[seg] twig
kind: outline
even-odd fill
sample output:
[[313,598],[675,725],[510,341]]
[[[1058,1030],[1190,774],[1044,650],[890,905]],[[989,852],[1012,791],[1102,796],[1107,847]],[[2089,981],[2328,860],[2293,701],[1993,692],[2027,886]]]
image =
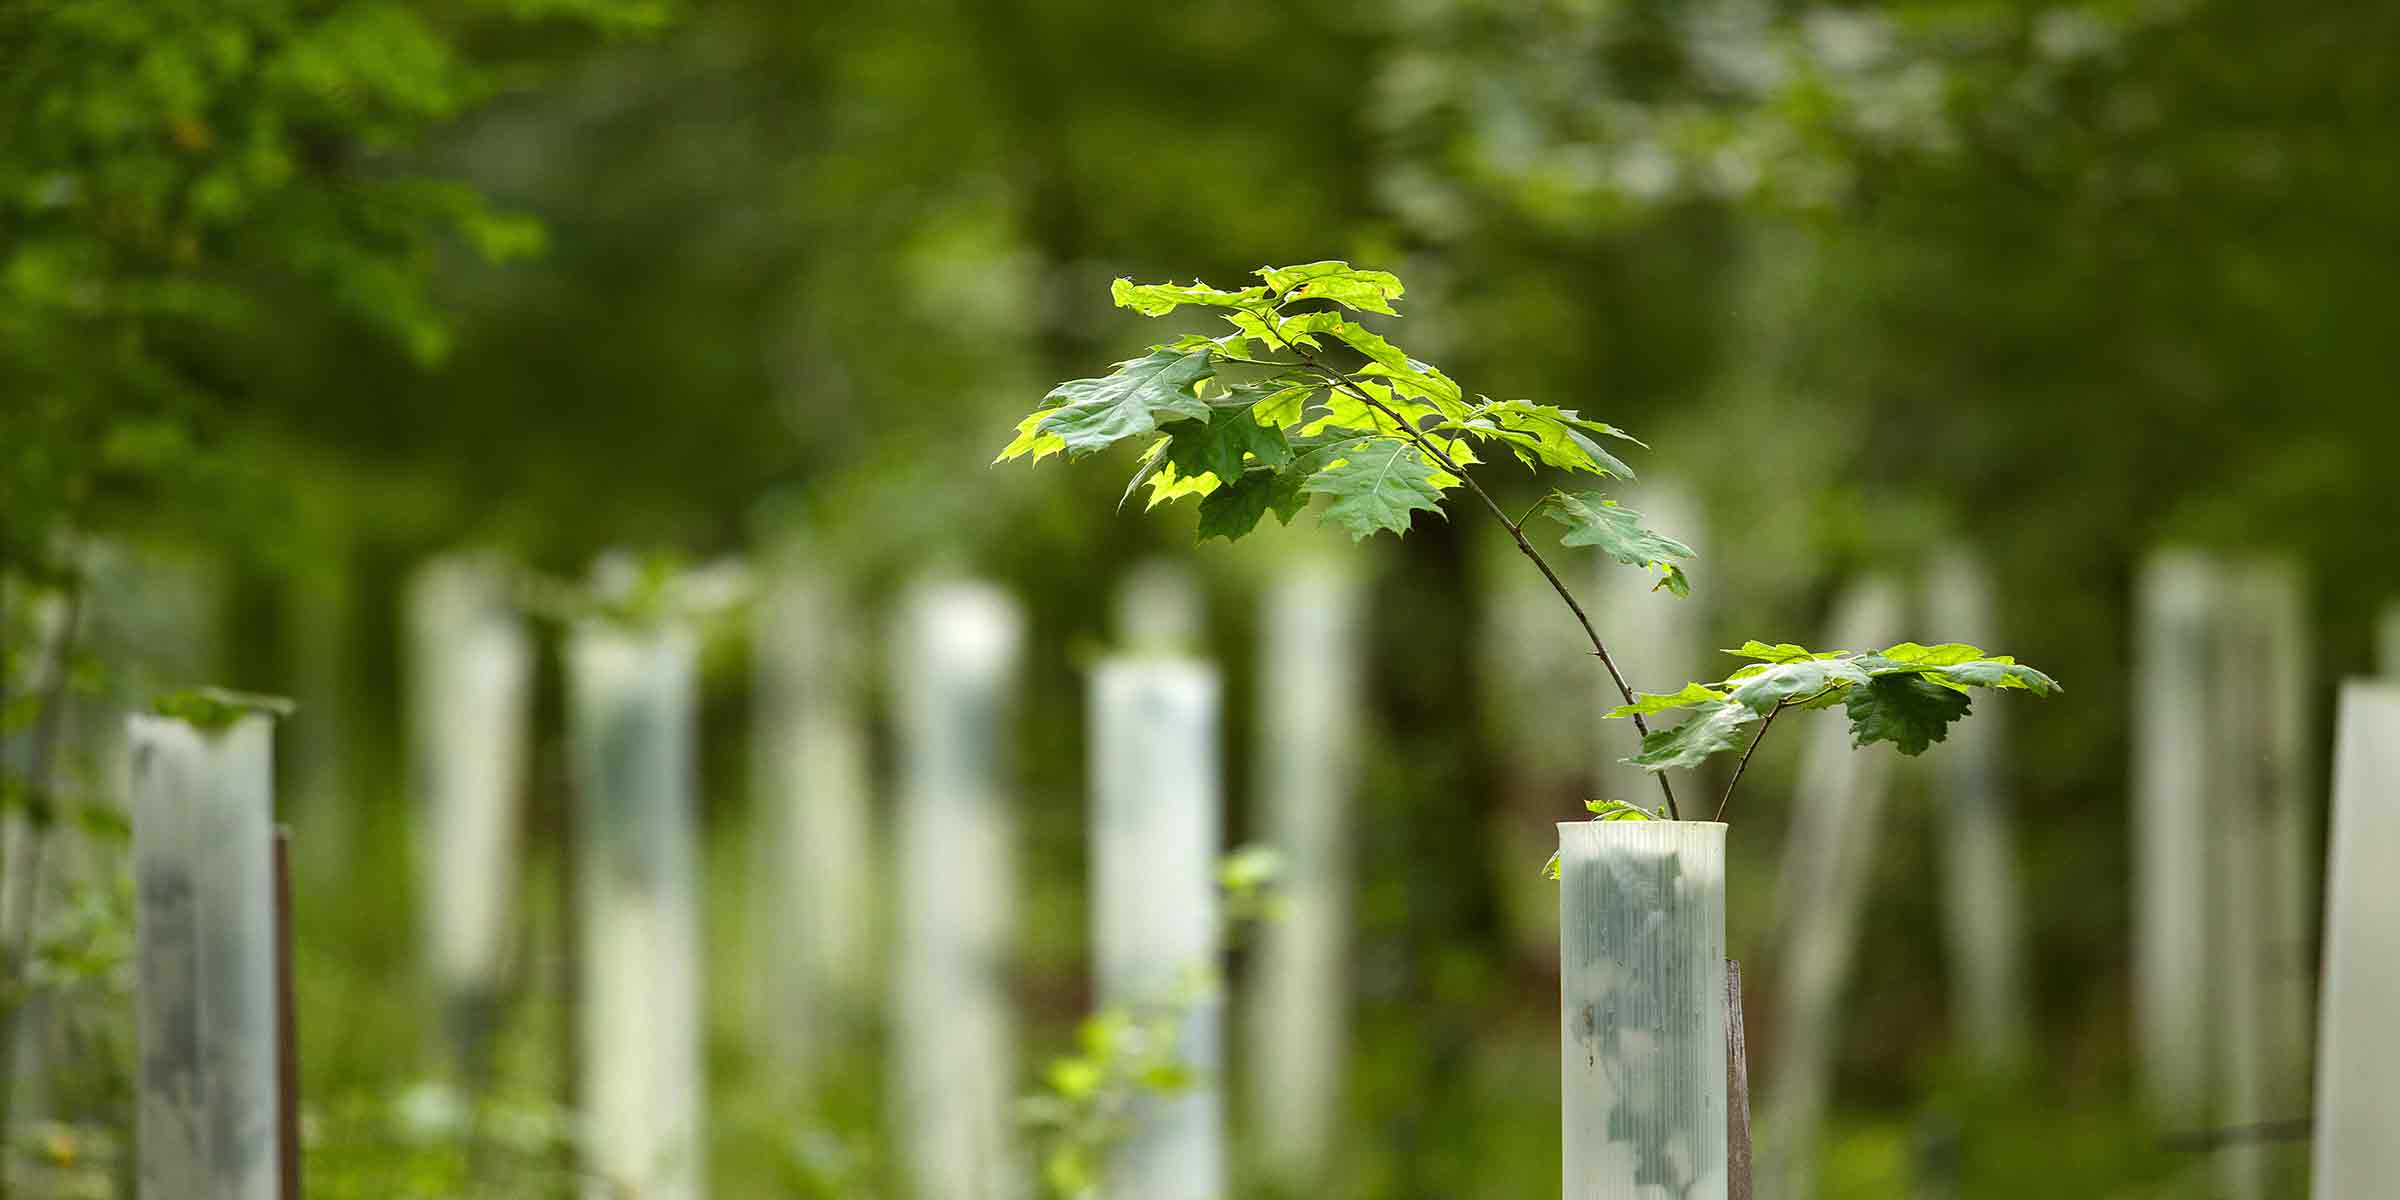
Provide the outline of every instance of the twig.
[[[1341,389],[1393,420],[1403,434],[1434,458],[1447,472],[1463,481],[1511,535],[1518,549],[1535,565],[1576,618],[1626,704],[1636,704],[1636,697],[1586,612],[1557,574],[1481,484],[1438,446],[1388,406],[1351,382],[1347,376],[1321,365],[1306,350],[1287,342],[1287,346],[1307,365]],[[1680,820],[1679,804],[1664,771],[1653,773],[1664,795],[1670,819]],[[1638,713],[1631,717],[1639,735],[1648,737],[1648,725]]]
[[1767,733],[1775,718],[1785,706],[1780,703],[1770,710],[1762,721],[1758,730],[1739,760],[1722,794],[1713,820],[1721,822],[1724,814],[1750,760]]

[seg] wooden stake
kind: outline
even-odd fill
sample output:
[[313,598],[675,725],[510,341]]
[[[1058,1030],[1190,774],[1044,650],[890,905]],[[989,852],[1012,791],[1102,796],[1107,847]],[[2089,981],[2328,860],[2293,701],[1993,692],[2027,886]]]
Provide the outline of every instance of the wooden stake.
[[1726,959],[1727,999],[1727,1116],[1728,1200],[1752,1200],[1752,1157],[1741,968],[1738,960]]
[[295,1000],[292,959],[292,917],[289,858],[289,829],[279,825],[273,829],[273,904],[274,918],[278,1112],[279,1188],[280,1200],[301,1200],[302,1190]]

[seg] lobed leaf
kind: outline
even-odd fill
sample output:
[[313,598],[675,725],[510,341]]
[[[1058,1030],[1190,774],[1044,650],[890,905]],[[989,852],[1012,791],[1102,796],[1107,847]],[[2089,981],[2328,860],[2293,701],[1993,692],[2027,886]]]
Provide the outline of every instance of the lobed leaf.
[[1700,683],[1686,683],[1682,690],[1672,693],[1637,693],[1636,703],[1618,706],[1605,714],[1605,718],[1616,719],[1638,715],[1645,716],[1726,699],[1726,694]]
[[1247,468],[1246,460],[1253,456],[1265,466],[1280,467],[1291,459],[1291,450],[1281,429],[1262,425],[1249,406],[1214,408],[1205,419],[1180,421],[1164,427],[1169,436],[1165,459],[1186,477],[1213,473],[1220,481],[1238,479]]
[[1399,279],[1391,273],[1354,268],[1344,261],[1330,260],[1293,266],[1260,268],[1257,273],[1281,300],[1324,299],[1358,310],[1395,314],[1388,301],[1400,298],[1404,289]]
[[1212,473],[1186,474],[1178,470],[1174,463],[1162,455],[1158,468],[1146,478],[1151,491],[1144,510],[1188,496],[1208,496],[1220,488],[1220,479]]
[[1437,401],[1455,402],[1462,398],[1463,392],[1457,383],[1431,365],[1413,359],[1387,340],[1355,322],[1339,320],[1328,332],[1364,356],[1381,369],[1378,373],[1397,381],[1405,381]]
[[1252,531],[1268,511],[1274,511],[1282,524],[1288,524],[1306,503],[1307,497],[1301,490],[1307,476],[1296,471],[1252,470],[1204,497],[1199,506],[1198,540],[1221,536],[1234,541]]
[[1840,657],[1836,652],[1816,653],[1796,644],[1782,643],[1771,645],[1752,639],[1745,641],[1741,647],[1721,651],[1729,655],[1771,662],[1781,662],[1799,659]]
[[1763,717],[1785,702],[1803,699],[1869,682],[1870,676],[1854,660],[1838,657],[1795,660],[1748,668],[1736,675],[1741,684],[1731,691],[1730,699]]
[[1198,281],[1188,285],[1168,283],[1154,284],[1137,284],[1126,278],[1118,278],[1111,285],[1111,296],[1115,304],[1149,316],[1165,315],[1186,304],[1220,307],[1245,308],[1262,304],[1268,291],[1265,287],[1254,286],[1232,291],[1215,290]]
[[1949,724],[1968,715],[1970,699],[1960,690],[1929,681],[1914,674],[1886,674],[1848,691],[1845,702],[1856,747],[1865,747],[1879,741],[1890,741],[1903,755],[1914,756],[1924,753],[1932,743],[1945,740]]
[[1063,382],[1046,398],[1062,402],[1044,413],[1035,427],[1035,437],[1045,434],[1058,437],[1071,458],[1078,458],[1124,439],[1156,432],[1161,419],[1206,418],[1210,408],[1196,393],[1196,384],[1215,374],[1211,354],[1205,350],[1185,351],[1157,348],[1142,357],[1119,363],[1115,372],[1104,377]]
[[1385,529],[1404,536],[1411,524],[1413,511],[1439,512],[1443,489],[1458,482],[1424,457],[1416,445],[1396,437],[1375,438],[1348,452],[1345,458],[1311,475],[1301,487],[1302,492],[1331,496],[1324,519],[1343,528],[1357,541]]
[[1593,814],[1593,820],[1599,821],[1644,820],[1658,820],[1659,815],[1646,808],[1623,801],[1610,799],[1593,799],[1585,802],[1586,810]]
[[1677,767],[1696,767],[1718,752],[1734,748],[1738,743],[1740,731],[1761,718],[1745,706],[1727,701],[1717,701],[1700,707],[1695,716],[1674,728],[1654,731],[1643,738],[1640,753],[1624,761],[1654,772]]
[[1623,507],[1598,492],[1570,493],[1553,491],[1542,511],[1568,528],[1561,540],[1567,546],[1596,546],[1611,558],[1626,565],[1656,569],[1663,573],[1659,585],[1679,596],[1688,596],[1690,587],[1682,569],[1673,559],[1693,557],[1693,551],[1681,542],[1640,526],[1640,513]]
[[1066,441],[1056,434],[1043,432],[1039,427],[1053,409],[1045,408],[1034,411],[1016,425],[1017,435],[993,460],[994,465],[1030,454],[1035,464],[1048,456],[1066,451]]
[[1487,402],[1459,423],[1459,428],[1476,437],[1505,442],[1528,468],[1543,466],[1627,479],[1635,477],[1631,469],[1582,432],[1586,428],[1623,437],[1610,425],[1582,420],[1574,411],[1525,401]]

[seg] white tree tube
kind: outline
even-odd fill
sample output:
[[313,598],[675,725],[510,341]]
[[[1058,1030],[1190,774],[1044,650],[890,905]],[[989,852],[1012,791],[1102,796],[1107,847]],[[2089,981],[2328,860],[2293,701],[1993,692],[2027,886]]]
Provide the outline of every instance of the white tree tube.
[[1252,1138],[1271,1175],[1298,1195],[1321,1191],[1334,1160],[1349,1012],[1349,935],[1352,898],[1351,811],[1357,784],[1362,695],[1361,588],[1349,572],[1319,560],[1293,569],[1273,582],[1264,599],[1257,721],[1257,826],[1284,860],[1279,885],[1286,911],[1259,931],[1247,1022],[1248,1108]]
[[[45,829],[24,823],[11,805],[0,804],[0,892],[27,899],[17,881],[28,880],[40,891],[26,911],[0,910],[0,925],[17,935],[21,918],[49,924],[76,907],[72,898],[112,888],[124,870],[124,850],[111,839],[93,834],[76,809],[89,809],[121,819],[129,813],[127,719],[161,695],[219,677],[228,589],[222,567],[207,558],[156,545],[93,541],[79,549],[81,603],[69,606],[60,591],[25,594],[16,602],[34,607],[20,663],[28,690],[42,686],[60,624],[72,611],[79,623],[72,637],[73,659],[108,663],[101,688],[93,691],[71,687],[61,694],[61,720],[50,763],[60,810]],[[20,1128],[53,1115],[52,1065],[80,1052],[67,1014],[108,1000],[79,985],[29,991],[0,1025],[0,1036],[15,1038],[14,1075],[0,1083],[11,1095],[7,1111]],[[31,739],[20,733],[17,745],[28,749]],[[57,932],[46,928],[31,931],[37,938]]]
[[[1946,741],[1930,756],[1932,778],[1937,788],[1950,982],[1960,1041],[1985,1070],[2004,1071],[2022,1062],[2031,1044],[2021,944],[2020,889],[2016,874],[2012,808],[2004,777],[2007,745],[2005,704],[1989,699],[1975,704],[1972,717],[1951,727]],[[1926,581],[1926,624],[1941,637],[1964,640],[1988,648],[2001,643],[1991,577],[1976,560],[1954,555],[1937,562]]]
[[1119,648],[1133,652],[1192,653],[1203,647],[1206,631],[1206,597],[1189,568],[1173,560],[1153,559],[1138,564],[1120,581],[1115,596],[1114,630]]
[[[1877,850],[1897,756],[1885,745],[1857,749],[1840,714],[1791,713],[1807,730],[1792,828],[1787,839],[1777,911],[1785,915],[1783,970],[1778,1000],[1781,1015],[1763,1127],[1766,1143],[1761,1174],[1764,1189],[1779,1200],[1804,1200],[1812,1192],[1816,1139],[1826,1105],[1841,1026],[1840,1002],[1855,954],[1858,923]],[[1836,603],[1828,644],[1845,648],[1884,645],[1899,640],[1904,610],[1899,587],[1886,579],[1870,579],[1851,586]]]
[[136,899],[137,1177],[141,1196],[183,1200],[277,1200],[279,1159],[272,827],[272,721],[252,714],[221,730],[202,730],[178,719],[135,715],[128,722]]
[[[1705,635],[1706,610],[1702,596],[1680,597],[1656,586],[1660,576],[1596,554],[1589,616],[1606,637],[1628,679],[1644,690],[1674,691],[1686,682],[1722,677],[1724,656],[1712,654]],[[1622,761],[1634,753],[1629,722],[1598,717],[1623,703],[1607,672],[1586,656],[1561,653],[1596,699],[1596,707],[1576,710],[1595,714],[1584,752],[1593,758],[1592,798],[1613,799],[1655,808],[1661,803],[1656,783],[1644,769]],[[1705,539],[1699,504],[1674,480],[1647,476],[1637,495],[1626,502],[1643,514],[1643,524],[1696,547]],[[1573,636],[1573,628],[1557,624],[1568,615],[1546,591],[1550,633],[1539,644],[1555,654],[1560,636]]]
[[2207,1117],[2209,1073],[2209,917],[2213,884],[2208,864],[2213,726],[2210,687],[2217,652],[2211,621],[2223,584],[2215,564],[2196,553],[2164,552],[2153,556],[2141,570],[2136,589],[2133,736],[2134,1031],[2143,1099],[2152,1120],[2168,1127],[2189,1127]]
[[636,628],[589,620],[572,630],[567,657],[570,727],[578,802],[575,824],[581,964],[577,1024],[588,1200],[684,1200],[704,1194],[696,816],[694,795],[695,645],[690,632],[674,624]]
[[[2262,558],[2230,563],[2217,614],[2209,833],[2213,1019],[2211,1042],[2218,1050],[2216,1123],[2234,1127],[2287,1118],[2307,1104],[2313,999],[2316,767],[2309,711],[2313,641],[2305,581],[2293,566]],[[2298,1171],[2300,1155],[2292,1148],[2245,1140],[2216,1153],[2220,1188],[2233,1200],[2255,1200],[2279,1191],[2274,1181]]]
[[869,811],[870,781],[855,632],[850,613],[833,586],[793,552],[785,553],[771,572],[753,610],[752,646],[756,693],[751,772],[755,856],[752,861],[750,953],[757,982],[755,1021],[759,1042],[785,1072],[805,1083],[827,1052],[856,1038],[873,1004],[876,854]]
[[1559,824],[1563,1196],[1568,1200],[1723,1200],[1728,1195],[1724,825],[1713,823],[1656,821],[1580,821]]
[[921,585],[904,600],[889,644],[898,760],[895,872],[899,942],[893,982],[893,1152],[907,1168],[909,1195],[925,1200],[1014,1200],[1024,1189],[1014,1148],[1014,1019],[1007,986],[1016,908],[1010,788],[1017,680],[1024,621],[1016,604],[996,588],[968,583]]
[[2393,1137],[2391,1087],[2400,1076],[2400,1035],[2391,1019],[2400,1009],[2400,923],[2400,878],[2391,869],[2400,858],[2400,686],[2353,681],[2342,690],[2329,843],[2320,1053],[2316,1072],[2313,1145],[2313,1196],[2320,1200],[2342,1200],[2386,1194],[2400,1174],[2400,1138]]
[[505,568],[489,559],[443,558],[423,566],[411,580],[406,599],[409,773],[421,815],[419,842],[426,963],[439,1005],[450,1066],[470,1081],[482,1073],[511,930],[520,866],[521,821],[533,679],[533,642],[509,601]]
[[1183,1009],[1174,1057],[1190,1071],[1190,1086],[1171,1095],[1145,1095],[1134,1104],[1128,1135],[1109,1160],[1105,1193],[1113,1200],[1219,1200],[1225,1185],[1222,1096],[1222,1005],[1215,979],[1220,937],[1216,867],[1222,851],[1222,806],[1219,758],[1219,681],[1214,669],[1194,660],[1133,656],[1105,660],[1094,669],[1090,695],[1092,885],[1090,892],[1095,972],[1100,1003],[1138,1013],[1173,1006]]

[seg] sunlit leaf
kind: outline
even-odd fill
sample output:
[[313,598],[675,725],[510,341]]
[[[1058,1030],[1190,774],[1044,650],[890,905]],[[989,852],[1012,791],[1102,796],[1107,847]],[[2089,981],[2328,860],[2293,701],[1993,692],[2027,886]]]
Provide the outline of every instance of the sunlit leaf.
[[1643,738],[1640,753],[1624,761],[1654,772],[1672,768],[1697,767],[1712,755],[1735,747],[1744,728],[1761,718],[1744,706],[1727,701],[1717,701],[1698,707],[1697,714],[1674,728],[1653,731]]
[[1686,683],[1681,691],[1670,693],[1638,693],[1635,703],[1615,707],[1604,715],[1608,718],[1625,718],[1637,715],[1646,716],[1726,699],[1726,694],[1700,683]]
[[1109,376],[1063,382],[1048,397],[1064,403],[1044,414],[1036,433],[1058,436],[1071,457],[1080,457],[1126,438],[1154,433],[1162,419],[1206,418],[1209,408],[1193,389],[1200,380],[1211,377],[1215,371],[1209,352],[1159,349],[1120,364]]
[[1257,273],[1284,300],[1325,299],[1356,309],[1387,314],[1395,312],[1388,302],[1403,295],[1403,287],[1398,277],[1386,272],[1359,269],[1340,261],[1324,261],[1294,266],[1261,268]]
[[1136,284],[1126,277],[1113,281],[1111,292],[1115,304],[1149,316],[1161,316],[1187,304],[1220,307],[1240,307],[1262,302],[1266,294],[1266,288],[1254,286],[1233,291],[1218,290],[1196,281],[1191,285],[1167,284]]
[[1570,546],[1595,546],[1615,561],[1633,566],[1658,570],[1663,575],[1658,585],[1681,597],[1689,594],[1689,584],[1680,565],[1672,560],[1693,557],[1693,551],[1681,542],[1642,527],[1639,513],[1621,506],[1601,494],[1554,492],[1543,506],[1544,513],[1568,528],[1561,541]]
[[1323,518],[1349,532],[1357,540],[1383,530],[1405,535],[1415,511],[1440,512],[1443,472],[1424,458],[1417,446],[1397,438],[1376,438],[1350,450],[1344,460],[1310,476],[1300,490],[1332,498]]

